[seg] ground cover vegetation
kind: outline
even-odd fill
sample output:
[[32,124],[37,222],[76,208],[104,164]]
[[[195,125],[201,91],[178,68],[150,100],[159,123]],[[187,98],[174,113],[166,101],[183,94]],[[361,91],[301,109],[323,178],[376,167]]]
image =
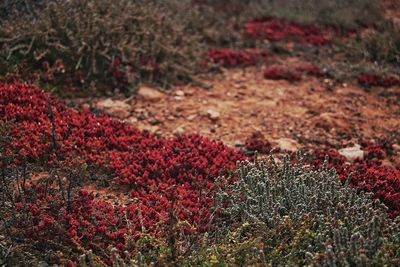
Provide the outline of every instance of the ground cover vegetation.
[[[132,96],[142,84],[157,86],[163,90],[175,85],[191,83],[203,85],[198,75],[223,68],[244,67],[259,67],[264,78],[299,83],[305,79],[340,79],[335,69],[319,58],[336,52],[339,59],[345,55],[351,62],[361,60],[393,70],[399,63],[399,33],[397,28],[383,18],[379,1],[314,1],[260,1],[190,1],[93,0],[47,1],[27,1],[11,0],[0,3],[0,169],[0,265],[21,266],[55,264],[63,266],[241,266],[254,265],[277,266],[398,266],[400,262],[400,166],[388,166],[385,162],[386,156],[393,152],[393,144],[384,145],[368,142],[362,143],[363,157],[351,162],[334,150],[312,150],[306,155],[300,153],[271,157],[272,145],[255,134],[247,139],[242,149],[236,149],[198,135],[179,135],[170,139],[161,138],[97,111],[72,109],[51,93],[71,98],[84,95],[125,93]],[[349,75],[365,88],[399,86],[400,79],[395,71],[380,72],[375,69],[360,68]],[[288,66],[279,63],[279,59],[299,54],[305,61]],[[110,194],[117,195],[117,200],[110,201]]]
[[[350,54],[358,59],[379,60],[398,65],[398,30],[384,22],[378,1],[308,1],[300,3],[296,1],[196,1],[130,1],[120,0],[109,3],[91,0],[79,1],[11,1],[5,1],[0,9],[6,19],[2,21],[0,45],[1,58],[0,71],[2,75],[12,72],[16,76],[38,81],[42,86],[59,91],[64,95],[82,93],[87,94],[111,92],[135,93],[141,83],[153,84],[163,88],[182,83],[197,82],[196,75],[208,71],[207,56],[215,63],[227,67],[265,63],[264,56],[270,48],[262,43],[267,40],[273,43],[292,41],[298,44],[308,44],[320,46],[335,43],[338,36],[345,36],[364,27],[380,27],[378,32],[374,32],[353,45],[346,45],[346,58]],[[222,56],[233,60],[221,60]]]

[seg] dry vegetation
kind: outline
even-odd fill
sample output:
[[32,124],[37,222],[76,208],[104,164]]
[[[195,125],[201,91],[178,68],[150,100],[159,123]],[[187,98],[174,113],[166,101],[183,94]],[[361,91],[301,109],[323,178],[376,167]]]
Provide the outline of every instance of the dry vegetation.
[[[400,80],[396,75],[400,62],[400,31],[393,24],[384,20],[379,0],[245,0],[170,0],[166,1],[126,0],[8,0],[0,3],[0,208],[0,266],[19,266],[55,264],[69,266],[245,266],[399,266],[400,252],[399,203],[400,167],[384,165],[385,154],[395,153],[392,144],[385,146],[364,145],[362,153],[366,157],[350,163],[340,155],[325,151],[305,159],[300,154],[292,158],[288,156],[258,160],[256,153],[271,154],[271,144],[254,136],[248,139],[240,151],[197,135],[164,139],[97,112],[74,110],[38,87],[73,99],[79,96],[134,94],[141,85],[150,85],[165,90],[184,84],[204,85],[199,75],[226,67],[263,66],[263,78],[285,80],[295,84],[306,78],[346,80],[356,78],[367,86],[399,86]],[[309,60],[309,64],[281,68],[271,64],[272,53],[284,62],[287,55]],[[370,75],[367,71],[390,73],[387,77]],[[100,191],[89,192],[84,188],[90,184]],[[214,124],[221,115],[208,114]],[[112,203],[109,193],[117,196]],[[328,67],[323,70],[313,63]]]

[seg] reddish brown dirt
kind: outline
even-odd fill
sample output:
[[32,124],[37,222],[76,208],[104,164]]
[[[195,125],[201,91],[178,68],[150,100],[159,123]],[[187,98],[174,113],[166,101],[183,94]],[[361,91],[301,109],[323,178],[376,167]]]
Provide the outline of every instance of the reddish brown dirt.
[[384,0],[383,3],[383,5],[385,12],[386,17],[392,20],[396,25],[400,26],[400,1],[396,0]]
[[[151,100],[138,97],[130,101],[129,112],[125,114],[126,120],[136,127],[154,132],[164,137],[171,137],[175,134],[200,134],[216,140],[220,140],[231,146],[243,144],[252,133],[259,132],[267,139],[277,146],[279,142],[289,142],[289,148],[298,148],[307,146],[318,147],[324,146],[337,148],[364,140],[375,140],[399,137],[400,121],[400,107],[399,102],[400,88],[365,90],[354,85],[340,84],[335,85],[328,80],[320,80],[313,78],[307,78],[304,82],[292,83],[284,81],[274,81],[263,79],[262,70],[253,68],[244,70],[230,70],[218,75],[214,75],[212,80],[213,88],[208,90],[189,86],[175,88],[169,95],[165,94]],[[214,119],[209,115],[217,112]],[[109,113],[113,114],[113,109],[108,109]],[[381,96],[385,94],[391,96]],[[120,115],[117,111],[115,115]]]

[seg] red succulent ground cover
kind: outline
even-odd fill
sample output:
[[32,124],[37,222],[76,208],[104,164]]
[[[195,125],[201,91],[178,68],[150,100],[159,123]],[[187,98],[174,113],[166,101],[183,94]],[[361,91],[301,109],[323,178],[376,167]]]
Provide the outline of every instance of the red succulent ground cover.
[[232,50],[220,48],[214,48],[209,51],[207,55],[212,62],[217,63],[225,67],[249,66],[253,66],[266,61],[267,59],[267,54],[265,51],[261,51],[256,49],[244,50],[243,51],[239,50]]
[[[172,208],[177,220],[186,221],[200,231],[205,230],[208,226],[210,215],[210,208],[213,204],[214,178],[227,174],[227,171],[234,168],[237,161],[245,158],[241,154],[223,145],[198,136],[183,136],[170,140],[158,139],[147,132],[142,132],[124,123],[105,116],[97,117],[88,111],[77,111],[67,107],[57,100],[31,84],[0,84],[0,120],[12,122],[10,130],[12,141],[5,152],[14,158],[16,165],[24,160],[33,161],[41,160],[50,165],[60,162],[67,165],[71,162],[104,167],[115,173],[115,181],[132,189],[131,197],[137,199],[137,203],[125,207],[115,206],[95,200],[88,193],[82,192],[74,199],[72,210],[67,212],[57,208],[49,209],[50,202],[56,204],[56,199],[48,199],[46,195],[39,195],[25,208],[34,216],[39,216],[35,221],[35,228],[30,232],[35,236],[47,235],[40,230],[48,231],[47,226],[55,222],[62,225],[70,238],[82,244],[96,238],[109,240],[105,244],[112,242],[124,244],[122,234],[126,232],[133,236],[143,229],[152,234],[163,234],[164,225]],[[126,222],[122,222],[122,218],[129,220],[129,230]]]
[[385,153],[381,146],[377,145],[368,145],[363,148],[365,155],[364,160],[357,160],[350,164],[346,162],[346,158],[342,156],[335,150],[318,151],[314,156],[313,164],[318,167],[322,165],[327,155],[328,157],[328,168],[335,168],[341,181],[344,182],[350,177],[349,181],[352,186],[359,190],[372,193],[374,198],[380,199],[389,209],[389,213],[390,217],[394,218],[400,215],[400,167],[393,168],[383,165],[382,159],[384,158]]
[[271,67],[264,70],[264,78],[272,80],[286,80],[290,82],[294,82],[301,81],[302,79],[301,75],[297,72],[289,69],[285,69],[280,67]]
[[363,74],[359,76],[358,76],[357,80],[360,85],[368,87],[375,86],[379,86],[387,88],[395,86],[400,86],[400,78],[391,75],[385,76],[381,76],[373,74]]
[[251,152],[255,152],[256,151],[261,154],[267,154],[271,151],[272,147],[271,143],[266,140],[265,139],[260,133],[256,132],[251,135],[251,136],[247,138],[245,142],[245,149]]
[[302,79],[302,75],[313,76],[319,78],[324,77],[325,73],[318,67],[314,65],[310,64],[304,64],[306,65],[301,65],[296,67],[293,69],[274,66],[268,68],[264,70],[264,78],[274,80],[286,80],[290,82],[294,82],[301,81]]
[[246,37],[254,39],[265,39],[273,42],[280,41],[295,41],[299,43],[308,44],[319,46],[328,44],[332,42],[332,36],[336,31],[331,28],[320,28],[314,25],[304,26],[278,19],[262,18],[257,18],[246,24],[244,33]]

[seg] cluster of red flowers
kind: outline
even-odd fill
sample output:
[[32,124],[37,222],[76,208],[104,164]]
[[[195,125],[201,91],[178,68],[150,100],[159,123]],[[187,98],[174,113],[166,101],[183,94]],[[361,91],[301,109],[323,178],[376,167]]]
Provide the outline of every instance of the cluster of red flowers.
[[241,51],[237,50],[222,49],[218,48],[214,48],[208,52],[208,56],[212,61],[212,62],[220,64],[222,66],[226,67],[249,66],[253,66],[266,61],[267,59],[267,52],[254,49]]
[[264,18],[260,18],[247,23],[245,30],[245,36],[249,38],[256,39],[264,39],[275,42],[278,41],[286,41],[290,40],[295,41],[301,43],[314,45],[319,46],[328,44],[332,42],[332,37],[335,32],[334,29],[328,28],[322,29],[314,25],[304,26],[282,20]]
[[328,155],[329,161],[328,167],[336,169],[340,179],[344,183],[350,176],[350,185],[357,189],[367,192],[373,193],[374,198],[380,199],[389,209],[390,217],[394,218],[400,215],[400,167],[393,168],[383,165],[382,160],[385,154],[385,153],[380,146],[369,145],[369,146],[363,148],[365,155],[364,160],[357,160],[353,163],[349,164],[344,157],[334,150],[324,151],[320,151],[315,154],[315,158],[313,162],[315,166],[320,167],[325,159],[325,156]]
[[292,70],[279,67],[271,67],[264,70],[264,78],[272,80],[286,80],[290,82],[294,82],[301,81],[302,78],[300,74]]
[[387,76],[381,76],[373,74],[363,74],[357,77],[357,79],[360,85],[368,87],[375,86],[379,86],[387,88],[395,86],[400,86],[400,78],[391,75]]
[[[241,154],[223,145],[198,136],[183,136],[173,140],[164,140],[155,138],[151,134],[142,132],[126,124],[106,116],[97,117],[88,111],[79,112],[67,107],[57,100],[32,85],[20,84],[0,84],[0,120],[12,121],[11,134],[13,140],[7,150],[8,155],[14,155],[17,160],[47,160],[50,165],[56,160],[68,163],[79,158],[81,162],[89,165],[102,166],[114,172],[116,181],[132,188],[131,197],[137,199],[141,208],[140,212],[142,219],[138,220],[138,204],[126,209],[132,212],[131,218],[136,221],[131,223],[133,230],[140,226],[153,233],[167,215],[173,204],[174,214],[178,220],[186,221],[202,230],[206,228],[210,217],[210,208],[213,204],[214,178],[226,174],[227,170],[234,168],[237,161],[244,159]],[[75,230],[79,235],[79,229]]]
[[246,139],[245,144],[246,150],[253,152],[257,151],[259,153],[263,154],[267,154],[271,151],[272,147],[271,143],[266,140],[265,139],[260,133],[256,132]]
[[277,80],[286,80],[290,82],[295,82],[300,81],[302,80],[302,76],[303,74],[311,76],[319,77],[324,77],[325,75],[321,69],[311,64],[306,64],[308,65],[297,66],[294,70],[280,67],[270,67],[264,70],[264,76],[266,79]]
[[[96,249],[98,245],[103,249],[107,249],[110,245],[117,248],[121,251],[126,250],[128,243],[128,238],[134,241],[148,232],[141,232],[141,219],[139,209],[141,209],[140,205],[120,206],[114,206],[107,202],[99,200],[95,200],[94,195],[86,191],[79,191],[77,195],[73,198],[69,206],[62,200],[60,195],[56,196],[55,192],[46,192],[45,187],[33,185],[26,192],[25,197],[29,197],[29,201],[16,202],[18,234],[36,241],[44,242],[48,240],[58,240],[65,244],[76,243],[89,249]],[[159,229],[152,230],[151,234],[161,234],[165,227],[158,225]]]

